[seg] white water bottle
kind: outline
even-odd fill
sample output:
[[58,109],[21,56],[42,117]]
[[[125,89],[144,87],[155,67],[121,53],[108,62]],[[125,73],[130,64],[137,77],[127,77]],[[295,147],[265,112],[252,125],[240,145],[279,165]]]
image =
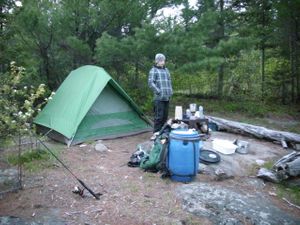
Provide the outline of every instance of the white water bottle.
[[190,109],[186,109],[186,115],[188,119],[191,117],[191,113]]
[[204,118],[203,106],[199,106],[199,118],[202,119]]

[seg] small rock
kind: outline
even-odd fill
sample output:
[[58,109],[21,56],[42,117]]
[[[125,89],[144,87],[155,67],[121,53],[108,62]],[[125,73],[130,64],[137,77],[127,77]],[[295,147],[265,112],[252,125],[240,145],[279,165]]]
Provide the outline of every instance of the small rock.
[[269,195],[273,196],[277,196],[278,195],[274,192],[269,192],[268,191]]
[[55,163],[51,164],[55,167],[58,167],[59,169],[60,165],[58,163]]
[[0,168],[0,189],[1,191],[8,190],[12,188],[14,189],[15,188],[18,186],[18,170],[14,169],[5,169],[1,170]]
[[200,163],[199,162],[198,173],[202,174],[213,175],[214,173],[214,169],[207,165]]
[[95,150],[101,153],[104,153],[108,151],[108,149],[104,144],[97,142],[97,144],[95,146]]
[[199,163],[198,169],[198,173],[201,173],[205,174],[206,168],[207,166],[204,164]]
[[295,143],[294,145],[293,143],[293,149],[296,149],[294,150],[300,151],[300,144],[299,143]]
[[97,168],[101,170],[105,170],[105,167],[101,166],[97,166]]
[[277,177],[276,173],[275,173],[272,171],[265,168],[261,168],[261,170],[260,168],[257,174],[257,177],[262,178],[262,179],[276,183],[280,182],[279,181],[278,177]]
[[257,159],[256,162],[256,164],[260,166],[264,165],[265,161],[263,160]]
[[227,179],[230,179],[235,177],[232,175],[227,174],[225,171],[219,168],[218,167],[215,171],[216,178],[215,179],[215,180],[220,181]]

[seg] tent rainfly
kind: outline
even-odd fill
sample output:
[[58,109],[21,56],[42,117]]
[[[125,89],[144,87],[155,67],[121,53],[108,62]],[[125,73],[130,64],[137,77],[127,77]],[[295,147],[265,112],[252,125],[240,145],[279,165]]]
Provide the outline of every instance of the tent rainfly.
[[58,89],[56,93],[34,120],[37,125],[39,131],[54,139],[65,143],[69,146],[91,140],[114,138],[136,134],[151,130],[151,122],[142,112],[139,108],[120,86],[111,77],[103,68],[90,65],[85,65],[71,72]]

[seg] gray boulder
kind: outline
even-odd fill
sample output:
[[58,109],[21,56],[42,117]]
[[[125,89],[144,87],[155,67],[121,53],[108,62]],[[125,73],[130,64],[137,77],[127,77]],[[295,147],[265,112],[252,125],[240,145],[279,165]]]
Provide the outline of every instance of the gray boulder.
[[180,186],[177,190],[177,195],[182,201],[183,209],[201,217],[206,217],[214,224],[230,224],[234,225],[241,224],[272,225],[295,225],[300,224],[300,218],[296,218],[283,211],[274,205],[274,204],[261,194],[249,193],[242,193],[238,191],[225,188],[220,185],[201,183],[196,183]]

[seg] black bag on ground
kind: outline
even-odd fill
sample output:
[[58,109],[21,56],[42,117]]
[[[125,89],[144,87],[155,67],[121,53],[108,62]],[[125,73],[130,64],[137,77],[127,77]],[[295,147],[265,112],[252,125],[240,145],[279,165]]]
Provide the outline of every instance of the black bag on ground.
[[130,158],[130,161],[126,164],[130,167],[139,167],[140,165],[141,160],[146,157],[148,156],[148,154],[142,150],[139,149],[133,153]]

